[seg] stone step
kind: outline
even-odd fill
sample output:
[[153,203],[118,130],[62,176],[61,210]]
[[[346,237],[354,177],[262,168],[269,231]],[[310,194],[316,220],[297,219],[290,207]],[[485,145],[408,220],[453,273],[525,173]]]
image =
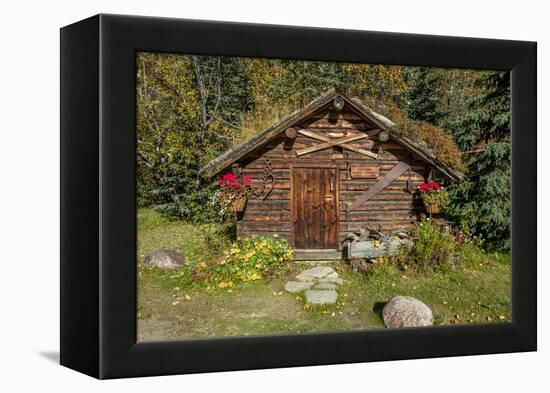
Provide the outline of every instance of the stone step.
[[335,249],[310,249],[306,250],[293,250],[293,257],[294,261],[314,261],[320,263],[322,262],[327,263],[342,260],[342,252]]

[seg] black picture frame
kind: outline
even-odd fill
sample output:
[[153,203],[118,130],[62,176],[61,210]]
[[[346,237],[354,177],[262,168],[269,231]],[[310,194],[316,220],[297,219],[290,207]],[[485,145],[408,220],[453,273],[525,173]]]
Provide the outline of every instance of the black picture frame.
[[[97,378],[110,378],[343,363],[527,351],[536,351],[536,43],[498,40],[325,29],[111,15],[101,14],[61,29],[61,364]],[[504,70],[511,71],[512,144],[512,321],[507,323],[326,333],[276,335],[136,343],[136,55],[138,51],[368,63]]]

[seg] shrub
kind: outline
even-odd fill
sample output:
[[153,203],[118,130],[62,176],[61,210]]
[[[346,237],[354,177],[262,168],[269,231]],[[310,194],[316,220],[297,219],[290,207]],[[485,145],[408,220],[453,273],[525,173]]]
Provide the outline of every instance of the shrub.
[[275,236],[268,237],[258,236],[253,236],[244,239],[239,243],[234,243],[223,259],[219,260],[216,264],[211,267],[210,280],[219,288],[230,288],[236,286],[241,286],[247,283],[268,277],[285,270],[292,259],[292,251],[287,241]]
[[456,260],[457,245],[454,236],[446,229],[442,227],[434,225],[429,221],[422,221],[416,226],[413,238],[414,244],[408,256],[413,264],[421,269],[436,270],[454,265]]

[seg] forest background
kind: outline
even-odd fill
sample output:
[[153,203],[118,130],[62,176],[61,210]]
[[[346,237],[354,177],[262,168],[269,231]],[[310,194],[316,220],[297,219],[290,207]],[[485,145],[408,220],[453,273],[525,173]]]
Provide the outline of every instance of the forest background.
[[482,238],[487,248],[508,249],[510,245],[510,108],[509,76],[507,72],[357,64],[145,53],[140,53],[137,58],[137,139],[138,175],[137,184],[138,206],[153,208],[174,218],[196,223],[212,222],[219,219],[210,201],[216,189],[216,179],[206,180],[198,174],[201,167],[220,154],[275,123],[331,88],[335,88],[361,100],[368,106],[395,122],[397,132],[425,143],[440,160],[464,172],[464,179],[448,188],[452,203],[445,214],[467,233]]

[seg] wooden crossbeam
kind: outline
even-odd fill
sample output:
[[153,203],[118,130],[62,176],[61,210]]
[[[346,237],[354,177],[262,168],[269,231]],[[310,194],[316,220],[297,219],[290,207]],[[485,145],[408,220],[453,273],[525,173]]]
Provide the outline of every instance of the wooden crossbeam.
[[411,165],[412,159],[411,155],[407,155],[406,157],[395,166],[381,179],[373,186],[359,195],[355,201],[348,207],[347,206],[346,212],[352,211],[362,205],[381,191],[395,180],[409,169]]
[[[338,146],[340,146],[349,150],[368,156],[372,158],[377,158],[377,154],[371,152],[363,149],[357,148],[347,143],[343,143]],[[314,132],[302,129],[302,130],[297,131],[301,134],[310,137],[314,139],[320,140],[324,142],[328,142],[333,141],[329,138]]]
[[351,142],[369,137],[365,134],[359,134],[351,136],[342,138],[329,140],[328,142],[318,144],[314,146],[296,151],[297,156],[299,156],[328,148],[334,146],[340,145],[344,143]]

